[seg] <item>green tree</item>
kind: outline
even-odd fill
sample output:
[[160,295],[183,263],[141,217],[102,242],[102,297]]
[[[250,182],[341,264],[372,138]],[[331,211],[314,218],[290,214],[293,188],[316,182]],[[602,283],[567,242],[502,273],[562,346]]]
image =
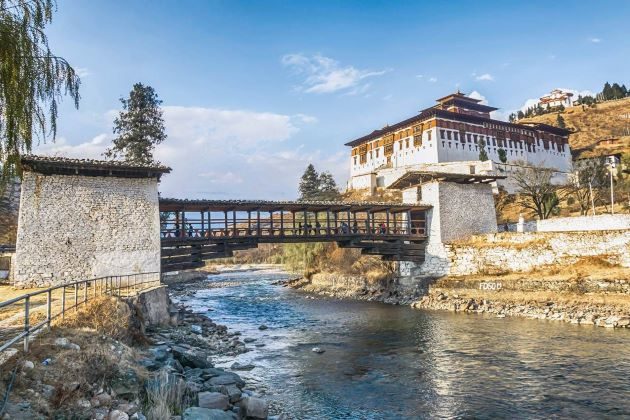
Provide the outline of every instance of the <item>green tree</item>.
[[489,158],[485,148],[485,141],[480,139],[478,142],[479,150],[479,160],[482,161],[487,161]]
[[44,140],[49,136],[55,139],[57,129],[58,103],[64,95],[69,95],[74,103],[78,109],[80,80],[75,71],[65,59],[56,55],[51,51],[45,31],[47,25],[51,23],[55,5],[54,0],[0,0],[0,163],[3,181],[20,174],[20,155],[31,151],[33,139]]
[[319,190],[318,199],[322,200],[326,200],[333,201],[338,199],[340,194],[338,188],[334,179],[331,173],[324,171],[319,176]]
[[559,113],[557,116],[556,122],[556,126],[560,128],[565,129],[566,127],[565,121],[561,114]]
[[525,116],[525,115],[522,110],[519,110],[517,114],[517,120],[523,119]]
[[501,148],[500,147],[497,151],[499,159],[502,163],[507,163],[507,153],[505,149]]
[[156,146],[166,139],[163,116],[160,106],[162,102],[158,97],[153,88],[136,82],[133,86],[128,99],[120,98],[123,108],[115,120],[113,132],[119,136],[113,140],[113,146],[105,152],[105,156],[111,159],[121,157],[128,162],[141,165],[154,164],[153,151]]
[[299,184],[300,200],[317,200],[319,194],[320,180],[319,175],[312,164],[309,164],[306,169],[302,176]]

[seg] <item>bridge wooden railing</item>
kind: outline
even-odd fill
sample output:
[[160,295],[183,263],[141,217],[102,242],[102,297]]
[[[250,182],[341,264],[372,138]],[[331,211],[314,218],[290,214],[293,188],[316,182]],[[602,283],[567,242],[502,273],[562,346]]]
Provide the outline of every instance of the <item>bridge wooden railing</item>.
[[160,201],[161,219],[161,238],[206,238],[210,240],[217,238],[253,237],[260,238],[302,237],[306,239],[354,235],[359,236],[396,236],[403,237],[416,236],[420,237],[425,236],[425,210],[430,207],[420,205],[414,206],[391,203],[300,202],[235,201],[181,200],[164,199]]

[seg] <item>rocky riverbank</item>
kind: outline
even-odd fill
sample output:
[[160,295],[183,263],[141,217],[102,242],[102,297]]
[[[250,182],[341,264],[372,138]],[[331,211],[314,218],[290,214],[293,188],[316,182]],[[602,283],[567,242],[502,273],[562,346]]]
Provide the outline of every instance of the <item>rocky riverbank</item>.
[[382,282],[370,283],[359,276],[349,276],[330,273],[318,273],[312,279],[301,278],[283,283],[284,286],[300,290],[304,292],[320,296],[345,299],[379,302],[396,305],[409,305],[417,300],[421,295],[421,291],[417,289],[406,287],[390,282]]
[[[0,394],[9,391],[10,398],[0,418],[4,419],[85,418],[102,420],[153,419],[268,419],[269,404],[235,372],[249,367],[233,363],[229,369],[215,367],[214,360],[219,357],[223,360],[248,351],[238,332],[232,332],[204,316],[154,300],[140,304],[107,297],[77,313],[75,320],[58,326],[35,340],[29,353],[24,355],[15,350],[11,359],[3,365],[0,377]],[[178,283],[175,287],[184,291],[184,285]],[[80,319],[83,325],[75,324]]]
[[[609,328],[630,328],[630,298],[627,280],[584,279],[579,282],[559,279],[512,279],[503,277],[499,279],[489,276],[485,278],[447,278],[438,280],[429,287],[428,293],[424,289],[401,286],[394,281],[371,284],[359,276],[348,276],[331,273],[318,273],[310,279],[302,278],[288,282],[284,286],[316,295],[344,299],[373,301],[399,305],[410,305],[415,309],[445,310],[460,312],[493,314],[499,317],[518,316],[536,319],[556,320],[577,324],[599,326]],[[484,291],[470,288],[480,284],[497,285],[507,290]]]
[[424,296],[410,305],[414,308],[418,309],[447,310],[457,312],[476,313],[481,314],[485,313],[496,315],[497,317],[514,316],[545,320],[562,321],[574,324],[591,325],[609,328],[630,328],[630,312],[625,305],[616,303],[597,303],[573,299],[562,299],[564,295],[558,294],[556,297],[561,299],[554,299],[550,296],[544,301],[535,300],[525,294],[519,299],[502,298],[496,294],[483,296],[475,292],[475,297],[461,291],[455,292],[436,289],[430,291],[429,295]]

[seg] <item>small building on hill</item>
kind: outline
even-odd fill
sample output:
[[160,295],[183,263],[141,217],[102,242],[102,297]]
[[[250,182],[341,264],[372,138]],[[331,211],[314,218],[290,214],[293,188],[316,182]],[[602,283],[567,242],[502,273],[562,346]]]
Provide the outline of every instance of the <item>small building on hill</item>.
[[554,89],[548,94],[541,97],[539,101],[540,105],[544,108],[554,108],[563,106],[564,107],[569,107],[573,105],[572,101],[573,93],[567,92],[560,89]]
[[122,274],[155,273],[160,272],[160,228],[158,194],[158,182],[162,174],[170,172],[170,167],[133,165],[125,162],[85,160],[38,156],[27,156],[22,159],[23,173],[13,277],[15,286],[41,286]]
[[[480,100],[468,97],[458,92],[436,100],[438,105],[422,110],[419,114],[380,129],[346,143],[351,148],[349,189],[387,187],[406,172],[417,170],[467,173],[485,171],[497,171],[491,164],[501,162],[501,154],[505,153],[506,164],[510,165],[516,162],[553,168],[561,172],[571,168],[571,153],[568,141],[568,130],[541,123],[517,124],[494,119],[490,116],[497,108],[482,104]],[[480,163],[480,153],[484,148],[489,161]]]

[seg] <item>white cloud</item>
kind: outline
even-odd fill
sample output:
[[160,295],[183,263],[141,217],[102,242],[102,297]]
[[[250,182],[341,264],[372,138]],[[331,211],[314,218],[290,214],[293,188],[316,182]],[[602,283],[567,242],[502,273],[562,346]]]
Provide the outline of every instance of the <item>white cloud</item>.
[[494,78],[491,74],[487,73],[482,74],[474,77],[478,81],[493,81],[494,79]]
[[488,101],[487,101],[486,97],[479,92],[475,90],[476,91],[472,91],[470,94],[466,95],[471,98],[476,99],[481,101],[480,103],[484,105],[488,105]]
[[75,69],[76,74],[81,78],[87,77],[87,76],[91,74],[87,68],[83,68],[79,67]]
[[421,79],[424,77],[422,74],[418,74],[417,76],[416,74],[416,78]]
[[589,38],[589,40],[591,43],[600,43],[601,41],[601,39],[596,37],[593,37]]
[[392,99],[393,97],[393,95],[391,94],[389,94],[385,96],[384,95],[383,100],[388,101]]
[[438,81],[437,77],[430,77],[428,80],[429,82],[434,83]]
[[[313,163],[319,171],[327,170],[333,173],[341,186],[347,178],[347,151],[332,154],[319,150],[307,150],[295,137],[308,124],[317,123],[317,118],[304,114],[286,115],[274,113],[197,107],[169,106],[163,108],[168,138],[155,149],[155,158],[174,169],[162,178],[160,190],[164,197],[202,198],[296,199],[298,180],[308,163]],[[56,143],[41,145],[36,148],[35,153],[79,158],[103,159],[102,154],[111,144],[112,135],[101,134],[86,142],[69,142],[66,137],[60,136]],[[104,117],[109,127],[117,111],[108,111]]]
[[292,69],[299,75],[305,77],[298,89],[307,93],[332,93],[342,91],[347,91],[351,94],[356,94],[363,93],[369,86],[365,83],[365,79],[380,76],[390,71],[390,69],[375,71],[358,69],[353,66],[341,66],[339,62],[333,59],[318,54],[310,57],[302,54],[288,54],[282,57],[281,61],[283,65]]

